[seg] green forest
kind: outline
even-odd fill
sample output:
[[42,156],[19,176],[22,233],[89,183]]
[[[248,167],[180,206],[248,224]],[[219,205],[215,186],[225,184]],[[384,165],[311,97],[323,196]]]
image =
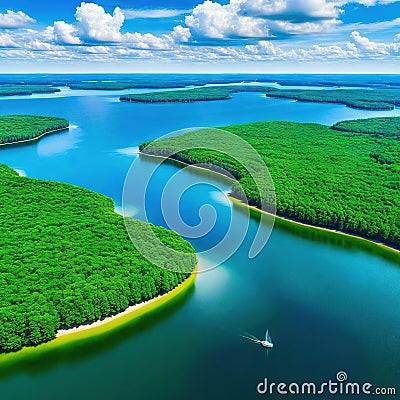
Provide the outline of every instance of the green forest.
[[332,130],[333,129],[340,131],[361,133],[395,138],[400,139],[400,117],[383,117],[381,118],[375,118],[363,119],[339,122],[332,126]]
[[289,99],[294,99],[300,101],[311,102],[344,104],[352,108],[368,110],[393,110],[395,107],[400,105],[400,89],[376,89],[372,90],[364,89],[346,89],[324,90],[298,89],[289,89],[279,90],[275,89],[270,91],[266,94],[269,97]]
[[[399,119],[387,118],[388,128],[383,128],[386,119],[380,118],[376,120],[347,121],[337,125],[357,128],[350,132],[334,130],[327,126],[312,123],[268,122],[231,126],[222,128],[239,136],[250,143],[259,153],[268,167],[275,185],[277,201],[277,214],[297,221],[352,233],[400,248],[400,142],[397,137],[388,135],[373,135],[361,133],[373,127],[389,132],[393,130]],[[250,205],[259,207],[262,201],[268,203],[268,199],[261,199],[253,180],[249,175],[245,167],[219,153],[205,149],[195,149],[175,154],[172,158],[191,164],[198,163],[214,170],[224,168],[240,181],[232,186],[232,196],[244,201],[244,193]],[[147,154],[160,155],[167,154],[166,149],[173,149],[178,144],[189,147],[191,131],[181,136],[165,139],[140,146],[141,151]],[[207,143],[207,134],[215,135],[215,131],[204,130],[204,142]]]
[[[188,277],[189,273],[195,268],[197,261],[194,249],[177,234],[160,227],[152,226],[154,233],[166,245],[178,251],[193,254],[190,258],[160,256],[160,262],[178,272],[174,272],[154,266],[140,255],[129,238],[123,217],[115,213],[113,201],[105,196],[67,184],[20,177],[15,171],[4,165],[0,165],[0,332],[0,352],[16,351],[25,346],[34,346],[55,338],[57,330],[73,327],[121,312],[131,305],[147,300],[171,290]],[[141,231],[144,222],[131,220],[129,225],[131,232],[135,230]]]
[[46,133],[68,129],[69,123],[66,119],[53,117],[22,115],[9,115],[5,116],[0,116],[0,144],[10,144],[15,142],[37,138]]
[[0,96],[28,95],[44,93],[53,93],[60,92],[60,89],[55,87],[43,85],[35,85],[13,84],[0,84]]
[[139,94],[128,94],[120,97],[120,101],[131,102],[154,103],[164,103],[175,102],[182,103],[202,101],[228,100],[232,99],[232,94],[242,92],[256,92],[265,93],[270,90],[270,88],[261,86],[241,85],[237,85],[235,86],[223,86],[205,87],[181,90],[156,92]]
[[[264,86],[248,85],[217,86],[190,88],[184,90],[162,91],[150,93],[132,94],[128,94],[120,97],[120,101],[131,102],[154,103],[183,102],[182,103],[201,101],[226,100],[232,99],[232,94],[242,92],[254,92],[265,93],[267,97],[281,98],[286,99],[294,99],[300,101],[343,104],[353,108],[368,110],[391,110],[400,105],[400,89],[376,89],[372,90],[362,89],[346,89],[324,90],[298,89],[280,89]],[[105,88],[114,89],[119,87],[124,89],[129,87],[121,86],[116,83],[104,84],[100,82],[91,84],[88,86],[75,86],[73,87],[92,88]]]

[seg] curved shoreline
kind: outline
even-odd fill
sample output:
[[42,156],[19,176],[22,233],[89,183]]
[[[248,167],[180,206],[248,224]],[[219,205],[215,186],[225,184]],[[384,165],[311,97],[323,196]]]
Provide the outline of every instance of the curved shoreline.
[[20,144],[27,143],[40,140],[40,139],[49,134],[65,131],[70,129],[72,127],[70,126],[67,127],[54,130],[43,133],[40,135],[36,137],[29,139],[21,140],[13,142],[4,143],[0,143],[0,146],[7,146],[16,145]]
[[41,354],[58,348],[65,345],[86,340],[100,336],[134,321],[166,304],[182,295],[194,285],[198,269],[197,266],[187,279],[169,292],[146,301],[127,308],[126,310],[111,317],[108,317],[103,320],[99,320],[87,325],[82,325],[78,327],[65,330],[59,330],[55,339],[34,347],[25,347],[16,352],[6,353],[0,354],[0,366],[9,362],[13,363],[22,360],[26,357],[33,356],[37,356]]
[[229,195],[230,200],[237,205],[248,208],[259,213],[262,213],[274,218],[275,218],[288,224],[293,224],[301,226],[307,228],[321,231],[339,235],[359,240],[371,244],[378,246],[386,250],[386,251],[390,251],[400,255],[400,250],[396,248],[387,245],[381,242],[375,241],[364,237],[338,230],[331,229],[315,225],[308,224],[281,216],[272,214],[262,210],[254,206],[250,206],[235,198]]
[[[244,207],[257,212],[265,214],[269,216],[285,222],[289,224],[293,224],[312,229],[331,233],[348,237],[369,243],[375,245],[388,251],[394,252],[396,254],[400,255],[400,249],[395,248],[378,241],[377,241],[353,234],[342,231],[319,226],[317,225],[312,225],[298,221],[290,219],[286,217],[272,214],[262,210],[254,206],[248,205],[230,195],[228,196],[234,204]],[[140,155],[149,157],[153,158],[161,158],[161,159],[174,161],[175,163],[205,171],[221,176],[230,181],[232,179],[221,173],[217,172],[205,167],[201,167],[197,165],[192,165],[182,161],[167,157],[138,152]]]

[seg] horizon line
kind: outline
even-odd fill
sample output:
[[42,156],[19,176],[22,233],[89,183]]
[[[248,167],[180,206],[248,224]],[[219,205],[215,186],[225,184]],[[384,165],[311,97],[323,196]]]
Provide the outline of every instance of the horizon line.
[[400,73],[390,72],[392,73],[384,72],[342,72],[344,73],[336,72],[302,72],[298,73],[292,72],[285,72],[281,73],[273,72],[269,73],[259,72],[106,72],[108,71],[100,72],[99,71],[93,72],[55,72],[57,71],[47,72],[0,72],[0,75],[40,75],[44,74],[51,75],[98,75],[102,74],[115,75],[262,75],[266,76],[275,75],[389,75],[400,76]]

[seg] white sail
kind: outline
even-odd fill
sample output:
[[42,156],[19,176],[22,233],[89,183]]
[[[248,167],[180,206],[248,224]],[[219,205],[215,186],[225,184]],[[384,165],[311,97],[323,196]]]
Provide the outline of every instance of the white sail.
[[272,343],[272,341],[269,334],[269,332],[267,329],[266,335],[266,339],[265,340],[270,343]]

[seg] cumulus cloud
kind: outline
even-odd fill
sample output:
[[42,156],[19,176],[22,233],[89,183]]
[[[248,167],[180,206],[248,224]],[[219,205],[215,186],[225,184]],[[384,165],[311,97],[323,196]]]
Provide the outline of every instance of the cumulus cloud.
[[116,7],[112,15],[105,12],[104,8],[94,3],[88,3],[82,2],[80,6],[77,8],[75,16],[77,21],[77,29],[81,37],[90,40],[102,42],[117,42],[121,41],[122,37],[120,30],[124,22],[124,15],[119,7]]
[[396,41],[397,37],[394,38],[394,42],[392,43],[375,42],[366,37],[362,36],[358,31],[354,31],[351,35],[352,40],[357,49],[358,49],[362,52],[369,54],[381,56],[389,55],[393,53],[398,53],[400,49],[400,43]]
[[77,8],[75,13],[76,23],[70,25],[64,21],[56,21],[53,26],[47,28],[46,34],[51,36],[56,43],[70,45],[78,45],[104,43],[118,45],[125,45],[131,48],[142,49],[166,50],[174,46],[175,43],[188,42],[191,36],[190,30],[186,27],[176,26],[171,33],[157,36],[150,33],[144,34],[136,32],[134,33],[122,33],[121,30],[125,20],[125,15],[119,7],[115,8],[112,14],[107,13],[104,8],[94,3],[87,3],[83,2]]
[[330,30],[339,23],[338,17],[341,11],[336,4],[326,0],[231,0],[225,6],[211,0],[207,0],[195,7],[191,15],[185,17],[185,22],[195,36],[216,39],[243,38],[261,38],[278,37],[282,35],[312,34],[326,32]]
[[0,13],[0,28],[20,28],[25,26],[29,24],[29,23],[33,23],[36,21],[35,20],[23,12],[21,11],[15,12],[11,10],[7,10],[6,13]]
[[149,19],[168,18],[174,17],[190,13],[192,10],[168,9],[124,9],[122,11],[126,19],[149,18]]
[[218,3],[207,0],[203,3],[198,5],[193,11],[193,13],[185,18],[185,23],[195,35],[215,39],[222,39],[238,37],[250,38],[255,37],[270,37],[270,31],[265,21],[261,19],[255,19],[251,17],[243,16],[238,14],[237,9],[230,4],[226,5],[222,5]]
[[77,31],[72,25],[68,24],[63,21],[57,21],[55,22],[54,23],[53,29],[52,31],[56,42],[66,44],[70,44],[72,45],[81,43],[80,39],[77,36]]
[[191,33],[189,28],[186,28],[180,25],[179,26],[175,26],[172,33],[171,32],[171,36],[175,42],[180,43],[184,43],[188,42],[191,38]]
[[286,20],[303,22],[301,21],[312,19],[337,18],[339,15],[339,8],[335,3],[324,0],[231,0],[231,5],[237,8],[241,13],[257,17],[272,18],[280,18]]

